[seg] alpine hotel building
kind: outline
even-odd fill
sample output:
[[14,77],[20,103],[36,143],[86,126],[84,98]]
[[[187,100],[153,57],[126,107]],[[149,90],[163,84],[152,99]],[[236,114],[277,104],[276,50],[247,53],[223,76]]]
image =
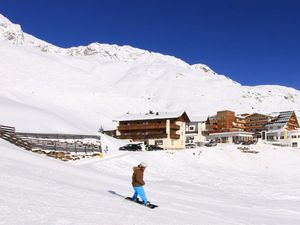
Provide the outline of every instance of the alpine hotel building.
[[148,145],[156,145],[161,147],[165,149],[185,149],[185,122],[191,122],[186,112],[167,113],[165,112],[151,112],[144,114],[126,114],[120,117],[116,120],[119,124],[116,132],[116,137],[120,139],[125,139],[144,143]]

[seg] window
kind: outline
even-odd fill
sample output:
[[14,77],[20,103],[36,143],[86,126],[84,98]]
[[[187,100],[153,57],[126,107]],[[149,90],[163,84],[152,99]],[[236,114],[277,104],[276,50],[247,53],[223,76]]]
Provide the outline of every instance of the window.
[[186,143],[193,143],[194,139],[194,137],[186,137]]
[[189,126],[189,131],[195,131],[195,126]]
[[163,145],[163,140],[155,140],[155,144],[156,146],[161,145]]
[[297,147],[298,146],[297,142],[293,142],[292,145],[292,147]]
[[280,139],[284,139],[284,136],[280,136]]

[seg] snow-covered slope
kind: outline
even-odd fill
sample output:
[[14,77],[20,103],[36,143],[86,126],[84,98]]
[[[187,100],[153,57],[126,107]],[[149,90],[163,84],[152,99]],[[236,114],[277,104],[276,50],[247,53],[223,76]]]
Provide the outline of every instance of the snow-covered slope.
[[[300,224],[299,151],[289,148],[282,149],[259,144],[253,147],[259,154],[244,154],[231,145],[219,145],[218,147],[197,149],[189,151],[137,152],[118,152],[117,148],[123,141],[102,135],[102,143],[109,146],[109,152],[102,160],[96,158],[75,162],[63,162],[19,149],[0,139],[0,224],[28,225],[75,224],[86,225],[95,224],[122,225],[137,224],[233,224]],[[0,124],[14,125],[19,130],[49,132],[74,132],[78,133],[95,132],[101,125],[105,128],[114,127],[113,119],[126,112],[144,112],[150,109],[160,111],[175,111],[186,110],[196,117],[201,117],[221,109],[231,109],[240,112],[260,111],[268,112],[300,108],[299,91],[290,88],[275,86],[244,87],[228,78],[218,74],[205,65],[189,65],[180,59],[130,47],[94,43],[90,45],[64,49],[52,45],[23,32],[21,28],[0,15]],[[146,161],[149,166],[146,171],[146,191],[150,201],[158,204],[159,208],[152,210],[126,201],[112,192],[126,196],[131,195],[131,167],[141,161]]]
[[[94,43],[87,46],[82,46],[65,49],[52,45],[23,32],[20,26],[12,23],[6,18],[0,15],[0,100],[1,107],[0,116],[0,124],[16,125],[20,130],[33,131],[64,131],[73,132],[84,131],[95,132],[101,125],[106,129],[115,127],[113,119],[127,112],[146,112],[150,109],[161,111],[176,111],[185,110],[192,116],[205,116],[214,113],[218,110],[229,109],[242,113],[255,111],[260,112],[270,112],[284,110],[300,110],[300,92],[294,89],[280,86],[262,86],[250,87],[242,86],[225,76],[217,74],[207,66],[202,64],[190,65],[177,58],[147,51],[127,46],[122,46]],[[48,126],[42,126],[45,119],[54,122]],[[64,127],[57,127],[63,121]]]
[[[262,151],[258,155],[244,154],[229,146],[220,146],[210,149],[174,152],[122,152],[109,158],[105,156],[106,160],[94,159],[67,163],[14,148],[0,140],[0,203],[0,224],[29,225],[43,225],[72,224],[89,225],[93,224],[122,225],[142,224],[146,225],[159,224],[171,224],[175,225],[190,224],[238,225],[263,224],[269,225],[278,224],[298,225],[300,221],[299,206],[300,208],[299,152],[291,149],[283,149],[257,145],[254,149]],[[146,161],[149,165],[145,172],[146,190],[149,200],[160,206],[153,210],[127,201],[111,192],[126,196],[132,195],[131,180],[132,166],[141,161]]]

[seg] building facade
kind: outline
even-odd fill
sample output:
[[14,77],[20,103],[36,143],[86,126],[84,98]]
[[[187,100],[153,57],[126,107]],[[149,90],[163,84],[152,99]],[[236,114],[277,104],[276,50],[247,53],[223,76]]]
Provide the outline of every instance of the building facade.
[[254,114],[250,114],[246,116],[245,117],[245,126],[244,130],[248,132],[253,132],[255,133],[260,132],[265,129],[265,125],[269,123],[273,120],[275,119],[275,117],[268,115],[261,114],[257,113],[252,113]]
[[289,145],[293,147],[300,148],[300,129],[298,129],[296,130],[290,131],[289,134]]
[[197,145],[198,146],[203,146],[206,140],[206,121],[192,121],[186,123],[185,134],[186,139],[184,143],[189,144],[193,143]]
[[143,114],[126,114],[117,119],[119,123],[116,134],[116,138],[142,142],[147,145],[156,145],[161,147],[165,149],[181,149],[185,148],[185,123],[190,122],[189,118],[186,112],[168,113],[164,113],[158,112],[154,113],[150,111],[149,113]]
[[242,131],[236,131],[232,132],[228,132],[214,133],[210,133],[207,139],[210,140],[220,143],[247,143],[251,141],[253,141],[253,133]]
[[292,146],[292,143],[290,139],[292,139],[292,133],[296,132],[299,128],[299,124],[298,120],[294,111],[287,111],[283,112],[280,112],[276,118],[271,122],[266,125],[264,131],[262,131],[262,139],[271,142],[276,142],[282,145],[291,146]]
[[208,118],[206,122],[206,126],[208,133],[217,133],[226,132],[243,131],[245,127],[245,117],[240,115],[241,116],[236,116],[234,111],[225,110],[223,111],[218,111],[216,115],[208,117]]

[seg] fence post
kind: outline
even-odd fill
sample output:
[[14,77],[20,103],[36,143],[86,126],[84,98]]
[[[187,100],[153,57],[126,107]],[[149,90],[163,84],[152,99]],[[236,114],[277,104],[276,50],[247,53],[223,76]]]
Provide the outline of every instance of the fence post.
[[100,142],[99,149],[99,155],[101,159],[103,158],[103,154],[101,144]]

